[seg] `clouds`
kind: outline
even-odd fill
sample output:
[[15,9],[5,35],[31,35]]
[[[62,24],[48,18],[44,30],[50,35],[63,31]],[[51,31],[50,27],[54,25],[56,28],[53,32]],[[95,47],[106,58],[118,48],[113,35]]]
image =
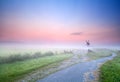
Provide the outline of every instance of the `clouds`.
[[80,32],[74,32],[69,35],[82,35],[84,33]]

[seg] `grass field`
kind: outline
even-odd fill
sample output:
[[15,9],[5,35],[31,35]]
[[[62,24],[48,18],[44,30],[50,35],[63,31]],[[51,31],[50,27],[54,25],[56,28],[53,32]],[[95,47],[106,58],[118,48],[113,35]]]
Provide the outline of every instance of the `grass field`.
[[116,54],[118,54],[117,57],[114,58],[114,59],[107,62],[100,67],[100,82],[120,82],[120,51]]
[[0,47],[0,82],[14,82],[16,80],[21,78],[25,75],[32,72],[33,71],[39,69],[43,69],[41,68],[46,67],[51,64],[58,63],[59,63],[71,57],[72,57],[72,53],[67,49],[63,50],[65,49],[48,49],[32,47],[28,48],[30,47],[25,48],[27,47],[19,47],[15,46],[17,47]]
[[31,72],[31,71],[39,68],[39,69],[47,65],[57,62],[59,62],[65,59],[70,57],[72,55],[58,55],[54,56],[50,56],[42,58],[31,59],[29,60],[16,62],[8,64],[1,64],[0,67],[0,82],[12,82],[18,78],[20,77],[18,76],[21,76],[27,73]]
[[112,51],[108,49],[101,49],[103,48],[100,49],[88,50],[87,56],[91,59],[92,59],[92,60],[101,58],[106,57],[112,55]]
[[[73,56],[73,54],[72,49],[53,49],[35,48],[34,47],[30,48],[23,47],[19,48],[11,47],[0,47],[0,82],[13,82],[22,78],[26,75],[32,72],[33,71],[44,68],[51,67],[52,69],[51,65],[54,64],[57,66],[61,62],[69,58],[72,58]],[[98,59],[104,57],[109,56],[111,55],[113,51],[106,49],[89,49],[91,50],[86,51],[88,50],[82,51],[84,50],[78,50],[80,54],[79,54],[81,58],[81,54],[84,52],[86,52],[82,55],[84,55],[90,59],[91,60]],[[108,74],[110,73],[105,70],[108,70],[109,66],[108,67],[104,67],[107,66],[106,64],[101,67],[102,72],[101,73],[101,82],[118,82],[116,81],[103,81],[105,76],[107,76],[104,74]],[[115,62],[114,62],[110,65],[115,65],[114,63],[116,62],[119,62],[117,63],[116,68],[118,64],[119,64],[120,61],[118,61],[118,58],[115,58]],[[118,56],[120,59],[120,52]],[[120,69],[117,69],[117,71],[120,71]],[[80,59],[79,57],[78,59]],[[111,63],[111,61],[109,62]],[[120,75],[119,73],[118,75]],[[109,79],[108,77],[107,79]],[[114,79],[114,76],[113,77]]]

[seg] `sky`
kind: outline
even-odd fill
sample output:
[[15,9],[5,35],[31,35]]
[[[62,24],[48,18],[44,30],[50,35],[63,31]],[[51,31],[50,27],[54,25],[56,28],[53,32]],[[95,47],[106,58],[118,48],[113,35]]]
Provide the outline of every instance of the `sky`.
[[86,40],[90,40],[91,44],[106,45],[119,45],[120,43],[120,15],[120,0],[0,0],[0,42],[18,42],[31,43],[52,44],[84,44]]

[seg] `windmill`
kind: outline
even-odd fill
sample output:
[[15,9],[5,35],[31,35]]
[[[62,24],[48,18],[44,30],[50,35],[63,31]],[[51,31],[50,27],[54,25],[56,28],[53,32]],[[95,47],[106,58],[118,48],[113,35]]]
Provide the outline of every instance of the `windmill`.
[[90,44],[89,40],[86,40],[86,44],[88,52],[90,51],[89,48]]
[[89,46],[90,44],[89,40],[86,40],[86,45]]

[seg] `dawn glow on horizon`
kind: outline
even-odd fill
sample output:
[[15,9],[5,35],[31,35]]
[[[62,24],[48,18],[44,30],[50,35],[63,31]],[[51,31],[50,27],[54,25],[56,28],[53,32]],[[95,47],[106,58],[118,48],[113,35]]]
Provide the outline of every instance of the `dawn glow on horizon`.
[[95,44],[110,44],[115,45],[120,43],[120,31],[119,33],[120,27],[120,1],[108,0],[1,0],[0,3],[0,31],[0,41],[3,42],[12,42],[10,41],[19,42],[31,42],[35,43],[35,42],[55,44],[53,43],[66,43],[73,44],[85,42],[87,40],[89,40]]

